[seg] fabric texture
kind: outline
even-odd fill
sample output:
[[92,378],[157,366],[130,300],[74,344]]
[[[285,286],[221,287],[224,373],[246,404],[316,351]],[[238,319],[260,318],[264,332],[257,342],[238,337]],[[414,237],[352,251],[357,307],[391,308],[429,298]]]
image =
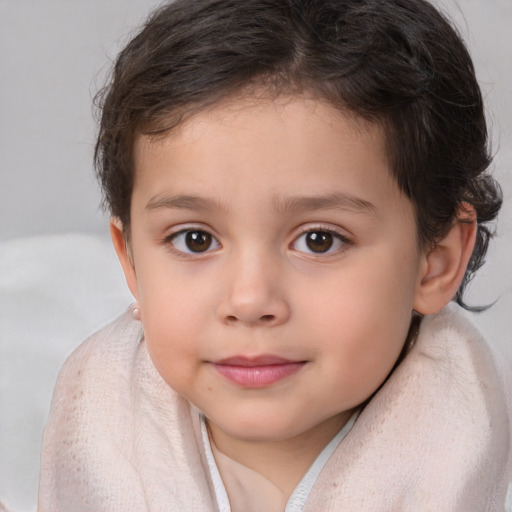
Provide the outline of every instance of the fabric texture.
[[[469,512],[502,512],[511,469],[510,438],[510,411],[490,353],[484,341],[454,305],[439,314],[423,319],[418,338],[410,352],[361,413],[350,432],[332,455],[315,483],[302,512],[353,510],[360,512],[404,511]],[[151,362],[138,324],[126,313],[82,344],[67,361],[58,379],[43,445],[38,512],[218,511],[201,437],[199,413],[165,383]]]

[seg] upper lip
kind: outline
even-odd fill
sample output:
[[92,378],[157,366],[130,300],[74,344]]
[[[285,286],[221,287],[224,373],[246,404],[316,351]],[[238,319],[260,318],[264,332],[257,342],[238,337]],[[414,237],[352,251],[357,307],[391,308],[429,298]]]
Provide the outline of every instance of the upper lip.
[[265,366],[289,364],[296,363],[301,361],[287,359],[276,355],[266,354],[252,357],[244,356],[238,356],[230,357],[216,361],[214,363],[220,365],[233,366],[250,367]]

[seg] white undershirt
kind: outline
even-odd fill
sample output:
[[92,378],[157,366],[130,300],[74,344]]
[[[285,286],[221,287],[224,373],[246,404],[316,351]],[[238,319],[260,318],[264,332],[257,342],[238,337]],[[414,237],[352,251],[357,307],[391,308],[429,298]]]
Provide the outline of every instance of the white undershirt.
[[[272,482],[253,470],[244,466],[223,454],[210,444],[205,417],[201,414],[201,427],[203,443],[216,497],[220,512],[300,512],[303,508],[305,503],[318,476],[333,453],[341,442],[351,429],[360,412],[356,411],[342,429],[338,433],[327,445],[318,456],[297,486],[285,504],[281,498],[280,491]],[[227,486],[237,485],[240,495],[240,488],[243,494],[242,499],[237,508],[231,508],[227,492],[214,456],[213,451],[215,451],[215,456],[222,462],[219,466],[228,465],[241,475],[246,477],[245,480],[250,480],[258,483],[258,488],[253,489],[243,485],[243,479],[231,482]],[[265,492],[274,508],[268,503],[263,504],[259,492],[265,488]]]

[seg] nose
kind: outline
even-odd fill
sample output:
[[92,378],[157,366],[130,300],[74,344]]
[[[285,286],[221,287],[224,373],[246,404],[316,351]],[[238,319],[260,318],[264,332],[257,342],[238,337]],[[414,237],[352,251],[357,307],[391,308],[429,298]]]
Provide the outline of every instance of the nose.
[[225,292],[218,306],[218,316],[223,323],[232,325],[237,324],[249,326],[265,326],[272,327],[281,325],[287,322],[290,316],[290,307],[286,296],[284,282],[278,264],[270,258],[251,253],[232,258],[227,265],[227,275]]

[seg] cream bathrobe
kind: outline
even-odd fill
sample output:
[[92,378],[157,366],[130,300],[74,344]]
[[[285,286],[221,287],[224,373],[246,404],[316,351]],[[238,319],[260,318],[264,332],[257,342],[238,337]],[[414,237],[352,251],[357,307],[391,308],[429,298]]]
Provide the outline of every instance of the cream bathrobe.
[[[410,352],[362,412],[351,430],[332,455],[315,483],[303,508],[303,512],[485,512],[502,512],[511,469],[509,412],[505,395],[488,348],[454,305],[437,315],[423,319],[418,338]],[[39,512],[193,512],[216,511],[217,507],[200,431],[199,413],[165,383],[151,362],[138,324],[127,313],[84,342],[67,361],[58,380],[43,444]]]

